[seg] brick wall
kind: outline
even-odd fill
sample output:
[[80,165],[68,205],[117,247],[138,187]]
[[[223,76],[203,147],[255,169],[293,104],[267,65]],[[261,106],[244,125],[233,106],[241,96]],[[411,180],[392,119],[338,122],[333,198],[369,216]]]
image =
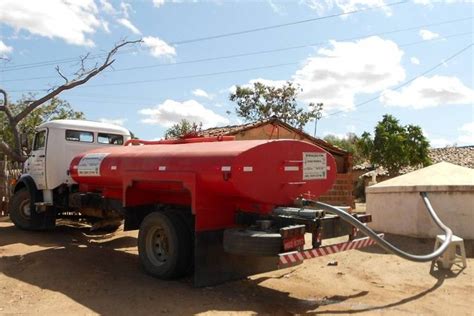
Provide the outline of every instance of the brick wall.
[[337,206],[349,206],[355,209],[354,199],[352,193],[352,173],[350,172],[348,173],[338,173],[336,176],[336,180],[333,188],[324,195],[319,198],[319,201],[329,204]]

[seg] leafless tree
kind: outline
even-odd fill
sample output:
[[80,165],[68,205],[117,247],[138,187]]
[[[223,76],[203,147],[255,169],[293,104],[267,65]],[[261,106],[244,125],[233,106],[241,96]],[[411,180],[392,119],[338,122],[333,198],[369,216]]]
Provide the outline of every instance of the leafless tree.
[[123,41],[115,45],[105,56],[103,62],[90,68],[86,66],[86,62],[89,56],[89,54],[80,58],[80,66],[78,71],[74,74],[74,78],[70,79],[62,73],[59,67],[56,67],[56,71],[61,78],[64,79],[65,83],[51,89],[43,96],[35,100],[29,101],[27,106],[16,115],[8,101],[8,94],[4,89],[0,88],[0,92],[3,96],[3,103],[0,107],[0,111],[4,112],[6,116],[12,132],[13,138],[13,146],[9,144],[4,140],[0,140],[0,151],[7,155],[10,160],[22,162],[27,158],[22,149],[20,136],[19,123],[33,111],[37,108],[58,95],[64,91],[72,89],[84,84],[97,75],[112,65],[115,61],[114,56],[123,46],[136,44],[141,42],[141,40],[136,40],[132,41]]

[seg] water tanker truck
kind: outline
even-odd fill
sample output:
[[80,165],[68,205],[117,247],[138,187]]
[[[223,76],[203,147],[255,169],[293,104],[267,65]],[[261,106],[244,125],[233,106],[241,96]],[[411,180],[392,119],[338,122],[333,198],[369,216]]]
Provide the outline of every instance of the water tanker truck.
[[[371,245],[377,236],[355,239],[356,230],[350,222],[354,219],[363,230],[371,215],[357,215],[344,212],[338,215],[327,212],[332,207],[314,202],[334,185],[336,174],[335,159],[320,147],[299,140],[257,140],[237,141],[225,136],[209,138],[204,137],[157,141],[132,140],[127,129],[104,123],[70,120],[57,120],[42,124],[37,129],[31,154],[25,164],[23,175],[17,180],[9,209],[11,219],[17,227],[27,230],[42,230],[54,228],[57,219],[66,218],[87,221],[95,228],[113,231],[124,221],[124,230],[139,230],[138,239],[139,260],[145,271],[158,278],[169,279],[193,273],[195,286],[204,286],[297,264],[304,260],[342,251]],[[347,242],[322,247],[322,239],[348,235]],[[305,242],[305,236],[311,236],[311,241]]]

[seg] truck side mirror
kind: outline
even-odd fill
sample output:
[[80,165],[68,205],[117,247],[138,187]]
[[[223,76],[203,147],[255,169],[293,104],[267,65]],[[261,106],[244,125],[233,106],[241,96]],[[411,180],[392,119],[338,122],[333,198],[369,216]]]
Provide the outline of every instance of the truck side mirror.
[[28,149],[29,147],[28,138],[28,134],[24,133],[20,134],[20,139],[21,147],[25,149]]

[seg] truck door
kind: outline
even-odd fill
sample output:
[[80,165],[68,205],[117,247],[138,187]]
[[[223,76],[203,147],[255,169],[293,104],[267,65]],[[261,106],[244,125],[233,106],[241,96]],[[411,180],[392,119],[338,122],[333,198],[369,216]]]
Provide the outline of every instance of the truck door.
[[43,129],[37,131],[34,138],[33,148],[29,158],[26,170],[31,176],[34,180],[38,189],[42,190],[47,188],[46,179],[46,155],[47,139],[48,129]]

